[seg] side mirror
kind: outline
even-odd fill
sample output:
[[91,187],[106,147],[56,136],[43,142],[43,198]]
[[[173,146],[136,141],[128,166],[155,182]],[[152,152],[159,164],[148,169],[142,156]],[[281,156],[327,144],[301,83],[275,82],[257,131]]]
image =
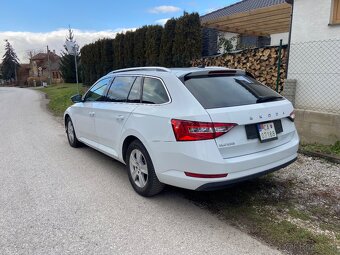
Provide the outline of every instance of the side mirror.
[[74,103],[82,102],[82,96],[79,94],[77,94],[71,97],[71,101]]

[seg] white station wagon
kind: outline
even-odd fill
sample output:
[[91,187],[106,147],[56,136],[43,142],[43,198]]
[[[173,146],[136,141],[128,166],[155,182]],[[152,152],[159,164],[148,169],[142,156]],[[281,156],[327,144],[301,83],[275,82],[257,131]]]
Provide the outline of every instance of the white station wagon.
[[82,143],[102,152],[127,165],[129,179],[135,191],[144,196],[151,196],[160,192],[166,184],[193,190],[211,190],[221,188],[233,183],[260,176],[287,166],[296,159],[299,139],[294,123],[294,110],[292,104],[278,93],[256,81],[253,77],[241,70],[234,70],[218,67],[169,69],[161,67],[141,67],[114,71],[99,79],[83,96],[78,95],[72,96],[73,105],[67,109],[64,115],[65,125],[69,143],[73,147],[77,147]]

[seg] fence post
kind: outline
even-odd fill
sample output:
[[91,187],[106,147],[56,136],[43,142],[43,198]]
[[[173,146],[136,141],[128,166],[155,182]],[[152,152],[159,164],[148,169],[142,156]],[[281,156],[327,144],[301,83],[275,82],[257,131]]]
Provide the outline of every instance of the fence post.
[[283,40],[281,38],[279,47],[278,62],[277,74],[276,87],[276,91],[277,93],[279,88],[280,76],[281,62],[281,58],[282,44]]

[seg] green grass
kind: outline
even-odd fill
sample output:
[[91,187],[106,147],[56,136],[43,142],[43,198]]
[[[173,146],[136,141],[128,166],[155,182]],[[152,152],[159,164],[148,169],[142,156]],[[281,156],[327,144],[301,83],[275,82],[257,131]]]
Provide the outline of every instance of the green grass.
[[301,145],[301,149],[308,152],[314,152],[326,154],[337,156],[340,156],[340,141],[338,141],[333,145],[329,145],[315,144],[317,143],[311,144],[303,144]]
[[[67,84],[62,84],[52,85],[46,88],[44,88],[38,89],[41,91],[47,94],[47,95],[49,99],[48,108],[57,116],[62,116],[64,112],[67,108],[68,107],[73,104],[71,100],[70,101],[70,97],[76,94],[78,94],[77,85],[75,84],[69,83],[65,83]],[[83,86],[79,84],[80,93],[82,94],[89,88]]]
[[309,214],[304,211],[301,211],[294,208],[290,208],[288,212],[288,214],[294,218],[296,218],[306,221],[310,220],[310,218]]

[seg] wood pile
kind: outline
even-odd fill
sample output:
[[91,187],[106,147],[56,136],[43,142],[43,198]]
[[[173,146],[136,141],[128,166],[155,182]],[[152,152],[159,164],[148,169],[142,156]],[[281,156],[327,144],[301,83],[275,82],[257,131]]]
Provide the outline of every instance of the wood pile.
[[[234,53],[227,53],[222,55],[194,60],[192,62],[192,66],[221,66],[233,69],[240,69],[245,70],[253,74],[256,79],[266,85],[274,89],[276,88],[276,84],[278,73],[278,63],[279,47],[269,47],[265,48],[246,49],[240,52]],[[281,51],[281,65],[279,87],[279,92],[283,91],[284,78],[285,80],[287,53],[287,48],[284,46]]]

